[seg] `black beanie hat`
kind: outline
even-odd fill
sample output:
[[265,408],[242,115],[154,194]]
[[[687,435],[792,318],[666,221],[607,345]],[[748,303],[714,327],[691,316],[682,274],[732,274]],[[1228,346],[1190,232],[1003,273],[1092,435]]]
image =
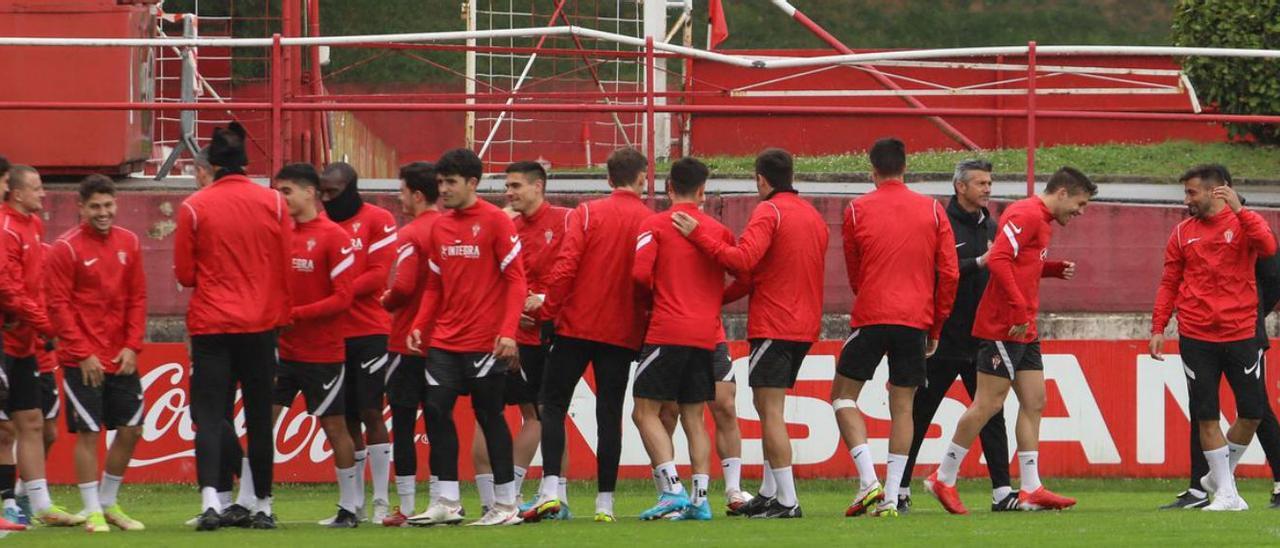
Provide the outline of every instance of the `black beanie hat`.
[[247,165],[248,160],[245,148],[246,133],[243,127],[237,122],[233,121],[225,128],[215,128],[213,132],[209,146],[204,151],[210,164],[216,167],[235,170]]

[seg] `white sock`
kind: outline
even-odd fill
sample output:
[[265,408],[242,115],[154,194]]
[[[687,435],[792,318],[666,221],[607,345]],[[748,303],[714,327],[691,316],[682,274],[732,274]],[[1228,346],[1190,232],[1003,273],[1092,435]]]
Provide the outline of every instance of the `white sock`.
[[46,479],[37,479],[39,480],[25,481],[23,483],[33,511],[38,513],[52,506],[51,498],[49,493]]
[[908,457],[904,455],[888,453],[887,459],[884,501],[890,504],[896,504]]
[[771,466],[767,461],[763,463],[762,481],[761,486],[758,492],[759,495],[766,498],[772,498],[776,496],[777,486]]
[[740,481],[741,475],[741,459],[738,457],[726,458],[721,460],[721,464],[725,483],[725,490],[726,494],[741,491]]
[[692,484],[692,492],[691,501],[693,505],[697,506],[707,499],[710,477],[706,474],[691,474]]
[[904,486],[900,488],[899,493],[899,498],[907,497],[911,497],[911,489],[909,485],[908,486]]
[[257,498],[255,504],[257,513],[263,513],[268,516],[272,516],[273,514],[272,504],[273,500],[270,496],[265,498]]
[[[217,496],[221,507],[225,508],[233,504],[233,491],[218,491]],[[101,493],[100,498],[101,500]]]
[[495,503],[507,506],[514,506],[516,498],[515,483],[516,482],[512,481],[501,484],[494,484]]
[[8,509],[12,508],[13,509],[17,509],[21,508],[17,504],[16,499],[12,498],[8,498],[3,500],[3,508]]
[[494,474],[475,474],[475,481],[482,507],[489,508],[493,506],[495,498]]
[[[104,472],[101,480],[99,484],[99,502],[103,508],[109,508],[116,504],[119,490],[123,480],[122,476],[116,476]],[[227,493],[228,499],[231,494]],[[222,493],[219,493],[221,499]]]
[[1191,488],[1187,490],[1188,493],[1197,498],[1205,498],[1209,495],[1205,491],[1198,489]]
[[558,478],[557,493],[558,498],[561,503],[568,503],[569,500],[567,488],[568,482],[567,477],[562,476]]
[[1280,482],[1273,482],[1273,487],[1272,494],[1280,494]]
[[864,443],[849,450],[854,462],[859,476],[861,489],[865,489],[872,486],[878,482],[874,466],[872,455],[868,445]]
[[416,476],[396,476],[395,480],[399,504],[401,513],[406,516],[410,516],[414,514],[415,508],[416,482]]
[[389,501],[388,489],[390,478],[392,445],[388,443],[381,443],[368,446],[373,496],[373,500]]
[[364,507],[365,497],[365,471],[367,467],[368,457],[368,448],[354,452],[355,461],[355,465],[357,473],[356,478],[357,494],[357,508],[360,509]]
[[527,468],[517,466],[513,466],[513,473],[515,485],[516,496],[519,498],[522,492],[523,483],[527,474]]
[[457,480],[447,481],[441,480],[443,481],[439,481],[439,492],[440,498],[456,503],[461,502],[459,482]]
[[14,492],[15,496],[26,496],[26,490],[24,486],[22,481],[16,481]]
[[85,511],[89,513],[93,513],[102,512],[102,507],[99,497],[99,484],[96,480],[91,482],[83,483],[79,484],[79,487]]
[[1229,453],[1229,459],[1230,469],[1233,474],[1248,446],[1237,444],[1228,440],[1227,445]]
[[663,479],[658,472],[657,468],[653,468],[651,474],[654,484],[655,489],[658,495],[662,494],[664,490],[664,483]]
[[253,511],[255,507],[257,499],[253,482],[252,473],[248,458],[242,458],[241,474],[239,481],[239,492],[236,503],[245,508]]
[[937,471],[937,479],[945,485],[950,486],[954,486],[956,482],[960,465],[968,453],[969,449],[958,445],[954,443],[950,443],[948,448],[944,454],[942,461]]
[[998,503],[1004,500],[1007,496],[1013,492],[1010,486],[1003,486],[998,488],[993,489],[992,493],[992,497],[993,503]]
[[212,487],[201,487],[202,507],[202,512],[212,509],[216,512],[221,513],[223,509],[220,501],[219,500],[216,488]]
[[1031,493],[1042,487],[1038,472],[1038,451],[1018,451],[1017,456],[1019,461],[1020,481],[1020,490],[1024,492]]
[[1217,449],[1203,452],[1210,468],[1210,473],[1213,477],[1217,486],[1217,491],[1213,494],[1216,496],[1231,496],[1236,494],[1236,490],[1233,476],[1230,469],[1229,454],[1229,449],[1225,446]]
[[614,500],[614,492],[601,492],[597,494],[596,501],[596,512],[604,512],[609,514],[613,514]]
[[776,484],[776,498],[779,504],[789,507],[794,507],[798,502],[792,470],[791,466],[771,470]]
[[559,477],[552,475],[544,475],[541,481],[539,492],[539,497],[549,500],[558,498],[559,492]]
[[357,469],[354,465],[347,468],[336,468],[336,475],[339,487],[340,495],[339,506],[348,511],[354,513],[356,512],[356,496],[357,490],[356,481]]
[[434,475],[429,475],[429,500],[428,505],[435,502],[440,497],[439,488],[439,484],[440,482],[438,476]]
[[657,465],[656,469],[658,474],[663,480],[663,493],[678,494],[684,493],[684,489],[678,474],[674,460]]

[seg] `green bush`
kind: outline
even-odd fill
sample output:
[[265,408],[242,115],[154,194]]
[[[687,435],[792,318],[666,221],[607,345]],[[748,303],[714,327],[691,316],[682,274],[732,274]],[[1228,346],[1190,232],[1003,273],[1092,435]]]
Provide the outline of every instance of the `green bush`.
[[[1175,10],[1173,26],[1174,43],[1179,46],[1263,49],[1280,49],[1280,0],[1179,0]],[[1188,57],[1181,62],[1200,99],[1224,113],[1239,114],[1280,114],[1280,60],[1194,57]],[[1280,144],[1280,124],[1229,124],[1232,137],[1251,136],[1260,143]]]

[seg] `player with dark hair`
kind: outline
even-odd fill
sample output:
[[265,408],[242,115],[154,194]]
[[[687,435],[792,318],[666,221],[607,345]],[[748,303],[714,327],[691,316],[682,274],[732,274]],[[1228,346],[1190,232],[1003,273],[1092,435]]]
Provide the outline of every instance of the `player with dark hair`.
[[[1249,507],[1237,491],[1234,470],[1253,437],[1269,403],[1263,380],[1263,351],[1256,337],[1259,309],[1255,266],[1259,258],[1275,255],[1278,242],[1262,216],[1243,206],[1224,167],[1216,165],[1198,165],[1181,176],[1190,217],[1176,226],[1167,242],[1163,272],[1152,317],[1150,353],[1154,359],[1163,360],[1164,332],[1174,311],[1178,316],[1179,346],[1188,385],[1191,418],[1197,425],[1200,445],[1209,470],[1199,481],[1213,501],[1202,509],[1209,511],[1245,511]],[[1219,426],[1219,386],[1224,375],[1236,399],[1237,419],[1224,436]]]
[[597,493],[594,521],[614,522],[613,504],[621,455],[623,406],[631,363],[635,360],[644,336],[644,311],[637,299],[637,288],[631,277],[636,239],[640,225],[652,212],[641,200],[648,160],[633,147],[615,150],[608,159],[608,181],[613,190],[609,197],[581,203],[568,217],[564,241],[546,282],[546,300],[539,308],[526,312],[529,317],[555,323],[555,344],[550,347],[539,400],[542,432],[543,477],[535,504],[522,514],[526,521],[535,521],[561,512],[560,480],[564,473],[561,463],[565,450],[565,420],[571,398],[589,363],[593,370],[596,391],[597,457]]
[[428,270],[426,258],[430,250],[427,239],[435,222],[440,216],[437,204],[439,193],[434,166],[428,162],[414,162],[401,167],[399,174],[401,183],[399,195],[402,213],[412,220],[398,230],[396,256],[391,286],[381,300],[385,309],[392,314],[391,333],[387,349],[393,354],[386,373],[387,398],[392,412],[392,437],[394,453],[395,481],[399,504],[381,524],[390,527],[406,526],[408,517],[415,514],[417,459],[415,436],[418,410],[426,405],[425,355],[408,349],[407,341],[425,289]]
[[273,421],[302,394],[305,400],[307,412],[318,420],[332,449],[340,497],[337,513],[328,528],[356,528],[359,522],[356,512],[361,495],[357,489],[356,477],[361,471],[356,465],[344,410],[345,343],[339,326],[344,320],[343,313],[351,305],[356,257],[347,232],[323,215],[319,199],[319,175],[311,164],[297,163],[284,166],[275,176],[273,184],[284,198],[294,223],[288,282],[292,290],[289,326],[282,331],[279,341],[279,366],[275,377]]
[[272,387],[276,366],[277,329],[289,323],[290,288],[286,281],[291,252],[291,218],[281,194],[255,183],[243,173],[248,161],[245,149],[246,134],[237,122],[225,129],[218,127],[202,157],[214,170],[213,181],[186,199],[178,209],[174,237],[174,261],[176,278],[182,286],[194,288],[186,317],[192,357],[191,412],[196,428],[195,453],[203,509],[195,527],[202,532],[222,527],[220,514],[224,505],[218,493],[234,463],[224,462],[234,454],[235,433],[228,432],[230,399],[236,384],[241,388],[248,439],[248,460],[254,505],[248,525],[261,529],[275,529],[271,500],[274,447],[272,416]]
[[1072,167],[1063,167],[1052,175],[1045,189],[1039,195],[1012,203],[1001,215],[998,232],[987,262],[990,280],[977,309],[972,336],[979,338],[977,391],[973,402],[961,417],[939,468],[925,480],[925,486],[951,514],[968,513],[954,488],[960,465],[974,440],[991,417],[1002,412],[1009,390],[1013,389],[1019,403],[1016,431],[1020,475],[1019,508],[1024,510],[1065,509],[1075,505],[1077,500],[1052,493],[1041,484],[1039,476],[1039,425],[1045,402],[1044,368],[1037,329],[1040,281],[1042,277],[1073,278],[1076,266],[1074,262],[1047,260],[1053,220],[1064,227],[1073,217],[1081,215],[1098,188],[1087,176]]
[[[513,220],[521,242],[521,259],[524,265],[528,288],[524,311],[533,311],[545,300],[547,280],[563,240],[566,222],[570,209],[551,205],[545,198],[547,175],[542,165],[532,161],[514,162],[507,167],[505,184],[508,207],[517,214]],[[516,337],[520,355],[520,368],[509,373],[505,390],[507,404],[519,407],[523,423],[513,441],[514,473],[518,499],[528,469],[541,440],[541,424],[537,412],[538,398],[545,366],[547,350],[551,344],[554,328],[550,322],[538,321],[527,315],[522,315],[521,325]],[[485,446],[478,436],[473,438],[472,453],[476,471],[476,480],[483,506],[490,506],[493,500],[493,477]],[[556,518],[570,518],[566,494],[561,492],[562,507]],[[567,465],[567,451],[561,465]]]
[[457,397],[469,393],[475,415],[485,438],[494,475],[496,503],[473,525],[488,526],[520,524],[521,519],[516,502],[510,431],[503,415],[506,370],[519,365],[516,333],[527,291],[520,253],[521,245],[513,223],[501,209],[479,198],[477,188],[484,164],[470,149],[456,149],[445,153],[435,164],[441,201],[451,211],[434,222],[430,235],[426,289],[408,343],[410,351],[429,349],[425,371],[427,432],[431,445],[431,472],[439,478],[438,495],[425,512],[408,518],[412,525],[457,524],[463,519],[458,477],[459,444],[453,413]]
[[364,476],[367,462],[372,483],[372,520],[379,524],[390,514],[388,490],[392,449],[383,415],[386,372],[385,368],[391,359],[387,349],[391,318],[378,301],[386,289],[391,267],[395,257],[397,238],[397,224],[393,215],[385,209],[364,201],[358,191],[358,174],[352,166],[343,161],[326,165],[321,175],[320,193],[327,216],[350,234],[356,259],[353,301],[343,323],[346,340],[344,391],[347,426],[355,446],[358,495],[357,516],[366,521]]
[[[903,474],[897,502],[899,513],[906,513],[911,507],[910,488],[913,468],[923,442],[941,403],[958,375],[970,399],[975,394],[977,378],[976,356],[979,343],[971,334],[977,307],[988,281],[987,260],[989,256],[989,247],[995,236],[996,223],[987,208],[992,186],[992,164],[985,160],[965,160],[956,165],[953,179],[954,195],[946,207],[946,213],[955,237],[956,253],[959,265],[959,279],[954,307],[942,328],[937,351],[927,361],[925,386],[917,390],[913,404],[914,431],[911,448]],[[992,511],[1018,510],[1018,497],[1010,488],[1008,445],[1003,414],[997,412],[982,429],[980,435],[993,489]]]
[[[87,519],[84,527],[91,532],[110,532],[109,524],[127,531],[144,530],[144,524],[129,517],[119,505],[117,495],[142,430],[144,407],[142,388],[137,368],[137,356],[141,352],[146,325],[146,287],[140,240],[135,233],[115,225],[117,192],[110,178],[93,174],[82,181],[78,193],[81,224],[58,238],[50,251],[46,268],[48,306],[60,340],[57,356],[63,366],[68,430],[76,434],[75,469]],[[101,431],[114,430],[116,434],[106,453],[106,461],[99,483],[98,450]]]
[[766,149],[755,160],[756,187],[760,200],[736,244],[722,242],[700,226],[699,220],[685,212],[676,212],[671,219],[677,229],[704,253],[714,258],[724,269],[747,276],[751,279],[747,332],[751,348],[748,381],[753,391],[753,403],[760,417],[765,464],[762,485],[757,496],[733,513],[759,519],[802,518],[792,471],[792,451],[783,412],[787,390],[794,387],[803,359],[821,331],[823,279],[829,230],[820,213],[793,189],[793,157],[782,149]]
[[[850,288],[856,297],[850,321],[850,333],[841,352],[831,390],[832,403],[842,438],[849,449],[858,472],[860,488],[845,516],[898,516],[897,499],[914,433],[912,410],[916,389],[926,383],[926,358],[936,352],[944,322],[952,310],[959,276],[954,235],[943,207],[933,198],[911,191],[902,180],[906,165],[905,145],[896,138],[879,139],[869,150],[876,190],[852,201],[844,211],[843,246]],[[856,402],[865,383],[871,380],[884,355],[888,354],[890,429],[885,488],[880,488],[867,441],[866,425]]]

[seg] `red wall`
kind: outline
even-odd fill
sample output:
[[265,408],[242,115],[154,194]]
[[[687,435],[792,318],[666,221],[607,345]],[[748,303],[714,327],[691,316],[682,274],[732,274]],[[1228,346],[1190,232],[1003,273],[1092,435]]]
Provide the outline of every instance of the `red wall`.
[[[768,146],[781,146],[801,155],[836,154],[865,150],[879,137],[895,135],[907,142],[911,150],[955,149],[959,146],[922,117],[784,116],[698,114],[693,117],[693,153],[700,155],[751,155]],[[1178,139],[1201,141],[1223,141],[1226,131],[1216,124],[1181,122],[1155,122],[1037,119],[1038,145],[1150,142]],[[1038,95],[1037,108],[1066,109],[1190,112],[1187,95],[1086,96]],[[813,67],[781,70],[751,69],[698,60],[693,62],[694,91],[717,91],[810,71]],[[949,118],[948,122],[985,149],[1026,147],[1026,119]],[[693,104],[716,105],[804,105],[902,107],[906,104],[896,97],[818,98],[747,98],[726,96],[696,97]],[[860,70],[842,67],[758,88],[762,90],[834,89],[884,89],[871,76]],[[1026,72],[958,69],[883,67],[884,71],[952,86],[962,86],[1021,77]],[[1038,64],[1178,69],[1175,59],[1164,57],[1038,57]],[[1026,108],[1025,96],[1001,96],[916,97],[925,106],[941,108]],[[1117,87],[1121,85],[1075,76],[1040,77],[1037,87]],[[733,52],[764,55],[813,56],[833,54],[829,50]],[[1132,80],[1172,83],[1170,78],[1124,76]],[[1006,56],[1004,63],[1023,64],[1026,58]],[[926,86],[896,81],[905,89],[918,89]],[[1025,88],[1024,80],[999,87]],[[964,61],[995,62],[995,58],[968,58]]]

